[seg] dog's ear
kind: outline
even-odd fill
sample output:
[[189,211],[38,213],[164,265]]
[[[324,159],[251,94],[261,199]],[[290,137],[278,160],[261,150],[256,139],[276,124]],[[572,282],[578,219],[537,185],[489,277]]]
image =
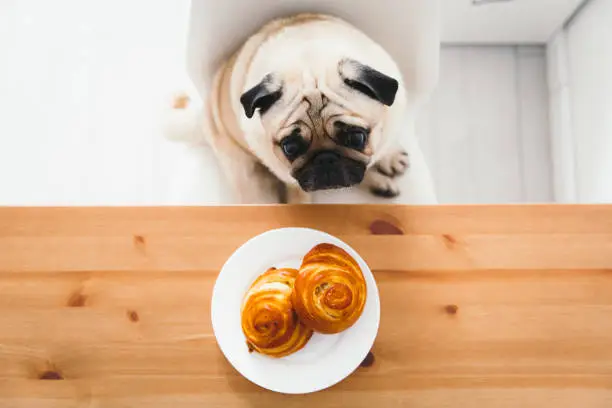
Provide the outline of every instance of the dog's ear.
[[252,118],[256,110],[259,110],[260,114],[264,114],[268,109],[282,97],[282,86],[280,82],[276,81],[272,75],[268,74],[262,81],[241,95],[240,101],[243,107],[245,114],[248,118]]
[[390,106],[393,104],[399,85],[398,81],[368,66],[351,59],[344,59],[339,63],[338,70],[341,77],[346,85],[376,100],[385,105]]

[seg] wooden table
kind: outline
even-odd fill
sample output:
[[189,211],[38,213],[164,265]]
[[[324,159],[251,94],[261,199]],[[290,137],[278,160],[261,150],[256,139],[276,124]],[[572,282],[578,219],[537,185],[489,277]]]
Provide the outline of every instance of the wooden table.
[[[501,407],[612,408],[612,206],[421,207],[382,206],[170,208],[0,208],[0,408],[94,407],[99,408],[130,407],[262,407],[448,407],[471,408]],[[217,348],[210,324],[210,295],[218,270],[231,252],[249,238],[265,230],[284,226],[309,226],[337,235],[360,252],[376,273],[382,304],[382,319],[372,367],[360,368],[343,383],[323,392],[305,396],[281,396],[254,386],[234,371]]]

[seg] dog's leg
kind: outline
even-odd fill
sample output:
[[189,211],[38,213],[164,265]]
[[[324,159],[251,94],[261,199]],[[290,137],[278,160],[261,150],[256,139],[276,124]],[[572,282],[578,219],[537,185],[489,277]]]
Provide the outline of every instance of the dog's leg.
[[312,199],[312,195],[304,191],[298,186],[286,185],[286,204],[311,204],[313,200]]
[[404,174],[409,166],[409,158],[406,151],[399,147],[393,149],[367,170],[362,186],[370,191],[374,195],[386,198],[394,198],[400,194],[400,190],[396,178]]
[[217,157],[219,165],[227,181],[229,187],[232,191],[235,202],[242,204],[266,204],[279,203],[282,184],[268,169],[259,162],[252,156],[233,143],[229,138],[224,138],[213,143],[213,148]]

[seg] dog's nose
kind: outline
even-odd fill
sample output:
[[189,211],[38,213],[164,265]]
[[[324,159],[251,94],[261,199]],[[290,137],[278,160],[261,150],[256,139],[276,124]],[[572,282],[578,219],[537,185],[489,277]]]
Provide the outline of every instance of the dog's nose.
[[323,165],[328,166],[336,164],[339,160],[339,156],[334,152],[326,151],[320,153],[315,156],[313,160],[313,164],[318,165]]

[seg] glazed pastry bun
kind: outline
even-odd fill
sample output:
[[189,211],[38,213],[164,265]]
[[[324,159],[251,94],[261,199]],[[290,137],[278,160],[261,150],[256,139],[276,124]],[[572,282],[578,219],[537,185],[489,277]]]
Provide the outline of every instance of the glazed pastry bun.
[[328,334],[340,333],[350,327],[359,319],[365,306],[367,289],[365,279],[357,261],[342,249],[334,245],[324,243],[316,246],[305,256],[295,283],[293,294],[293,305],[301,321],[308,327],[317,332]]
[[292,304],[292,294],[298,271],[294,269],[281,269],[271,268],[256,279],[246,294],[242,304],[241,319],[241,325],[250,351],[255,351],[271,357],[282,357],[292,354],[304,347],[313,334],[312,330],[308,329],[299,321]]

